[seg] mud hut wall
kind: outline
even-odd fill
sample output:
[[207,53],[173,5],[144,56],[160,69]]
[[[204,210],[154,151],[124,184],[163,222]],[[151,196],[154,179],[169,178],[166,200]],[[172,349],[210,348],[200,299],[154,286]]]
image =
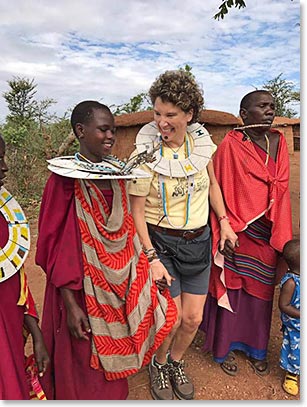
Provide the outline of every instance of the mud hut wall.
[[279,126],[275,128],[284,134],[287,143],[289,154],[294,154],[294,140],[293,129],[292,125],[288,125],[290,126]]
[[225,136],[227,132],[231,131],[234,127],[235,126],[227,125],[211,125],[204,123],[203,122],[204,127],[208,130],[209,133],[212,137],[212,141],[218,146]]
[[135,144],[134,146],[136,136],[142,125],[138,125],[140,126],[122,127],[117,127],[117,133],[116,131],[117,136],[116,141],[112,150],[112,153],[118,157],[118,158],[123,160],[124,159],[129,158],[130,154],[134,151],[135,147]]
[[294,150],[296,151],[300,151],[300,125],[296,124],[297,125],[293,125],[293,132]]

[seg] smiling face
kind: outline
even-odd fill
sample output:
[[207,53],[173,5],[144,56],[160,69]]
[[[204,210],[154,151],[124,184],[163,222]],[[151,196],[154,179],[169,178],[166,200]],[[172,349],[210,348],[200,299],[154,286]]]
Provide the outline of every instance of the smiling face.
[[104,156],[109,155],[115,141],[115,131],[113,115],[109,111],[102,109],[93,109],[91,117],[85,124],[77,123],[75,127],[80,144],[80,153],[92,162],[100,162]]
[[256,124],[266,124],[271,125],[274,119],[275,115],[275,103],[273,97],[268,93],[255,93],[250,99],[247,107],[240,109],[240,115],[245,125]]
[[163,102],[161,98],[157,97],[154,104],[154,119],[162,136],[163,140],[174,145],[182,145],[187,129],[188,124],[192,118],[193,114],[192,110],[187,113],[177,106],[172,103],[168,102]]
[[9,170],[5,161],[5,144],[3,139],[0,134],[0,190],[4,183],[3,181],[6,176],[6,172]]

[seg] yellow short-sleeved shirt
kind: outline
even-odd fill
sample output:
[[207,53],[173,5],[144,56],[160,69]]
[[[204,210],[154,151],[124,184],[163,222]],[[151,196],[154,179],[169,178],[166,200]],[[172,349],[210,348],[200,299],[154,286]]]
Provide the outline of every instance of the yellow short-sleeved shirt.
[[[186,206],[188,190],[188,179],[184,178],[174,178],[164,177],[166,188],[167,199],[169,205],[167,211],[170,220],[173,226],[170,225],[164,216],[163,205],[159,185],[159,174],[153,171],[145,164],[139,168],[153,175],[152,178],[130,180],[128,183],[128,194],[146,197],[145,212],[145,216],[146,222],[168,228],[176,228],[180,229],[184,225],[186,217]],[[206,166],[201,172],[194,174],[194,189],[190,201],[188,222],[182,229],[195,229],[207,224],[209,211],[209,202],[208,198],[209,188],[209,178]],[[173,159],[173,150],[167,147],[163,147],[163,155],[169,159]],[[179,159],[183,160],[185,157],[184,147],[178,151]],[[217,146],[212,143],[212,155],[216,150]],[[193,147],[193,140],[189,136],[189,141]],[[137,154],[136,149],[130,156]]]

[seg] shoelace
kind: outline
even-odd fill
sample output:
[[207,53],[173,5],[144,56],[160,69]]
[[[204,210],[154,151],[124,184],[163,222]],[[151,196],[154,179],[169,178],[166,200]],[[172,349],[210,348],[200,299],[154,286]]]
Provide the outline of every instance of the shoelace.
[[178,366],[175,366],[173,363],[173,371],[175,375],[176,379],[176,381],[179,380],[180,382],[180,384],[188,383],[188,381],[185,374],[184,369],[183,371],[184,366],[183,362],[179,362]]
[[165,389],[169,388],[168,381],[168,372],[167,368],[163,366],[164,367],[157,366],[158,372],[157,376],[155,377],[155,381],[156,381],[159,387],[159,389]]

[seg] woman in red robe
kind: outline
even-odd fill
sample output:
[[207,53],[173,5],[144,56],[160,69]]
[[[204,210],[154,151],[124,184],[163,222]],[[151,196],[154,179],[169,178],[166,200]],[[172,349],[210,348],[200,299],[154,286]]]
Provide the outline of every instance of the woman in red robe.
[[[42,328],[51,357],[51,365],[41,383],[48,399],[61,400],[116,400],[127,399],[128,385],[126,377],[150,361],[152,354],[168,334],[177,317],[175,304],[167,294],[160,299],[165,306],[161,308],[156,300],[159,296],[156,285],[151,284],[148,261],[140,246],[133,223],[124,181],[103,179],[87,182],[80,180],[52,174],[47,182],[44,192],[40,211],[36,261],[46,273],[47,281],[42,322]],[[109,155],[114,141],[114,119],[108,107],[94,101],[85,101],[78,104],[73,111],[71,121],[75,133],[80,143],[80,152],[77,156],[85,163],[98,166],[105,156]],[[142,307],[144,298],[148,304]]]
[[[1,351],[0,372],[0,400],[26,400],[30,399],[30,388],[26,377],[24,346],[25,345],[24,328],[31,332],[33,339],[34,351],[39,374],[42,375],[46,369],[49,359],[44,343],[42,335],[38,325],[38,318],[33,299],[26,281],[26,277],[22,268],[8,278],[1,278],[6,272],[5,267],[0,263],[1,272],[0,275],[0,347]],[[2,249],[6,247],[9,237],[9,230],[8,223],[0,211],[0,253],[3,253]],[[8,168],[5,162],[5,142],[0,134],[0,191],[3,186],[3,181]]]

